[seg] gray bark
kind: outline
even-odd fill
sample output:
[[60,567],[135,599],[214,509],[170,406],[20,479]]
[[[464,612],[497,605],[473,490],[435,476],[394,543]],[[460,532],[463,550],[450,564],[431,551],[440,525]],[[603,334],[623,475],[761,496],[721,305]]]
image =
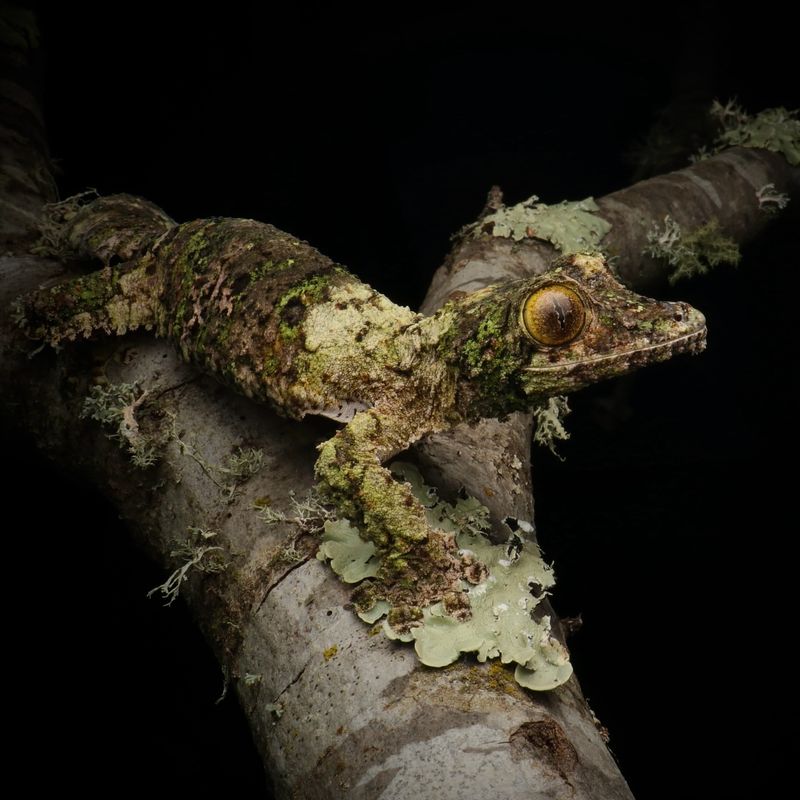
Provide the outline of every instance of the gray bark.
[[[19,335],[8,311],[15,297],[67,274],[59,262],[26,255],[42,204],[53,197],[40,116],[30,91],[19,78],[5,82],[2,182],[0,187],[6,255],[0,261],[1,412],[7,423],[29,432],[50,457],[81,473],[114,501],[140,544],[169,571],[181,563],[169,553],[185,542],[190,525],[215,530],[229,566],[217,574],[194,573],[181,593],[230,676],[279,797],[419,798],[440,800],[487,795],[507,798],[628,798],[632,797],[600,734],[575,678],[554,693],[534,694],[519,688],[506,668],[465,660],[441,671],[421,667],[411,648],[371,634],[348,607],[348,590],[313,554],[314,542],[287,525],[266,526],[253,511],[253,500],[267,495],[274,507],[291,513],[290,490],[301,496],[312,487],[315,446],[331,430],[324,422],[290,422],[216,384],[180,361],[170,344],[142,335],[72,347],[27,358],[32,345]],[[637,282],[651,280],[658,265],[640,262],[642,216],[654,220],[668,211],[681,221],[681,209],[715,207],[727,229],[743,240],[762,224],[747,205],[716,204],[721,182],[740,180],[755,188],[772,181],[785,192],[794,178],[778,155],[734,150],[681,173],[655,179],[599,200],[612,223],[623,275]],[[110,383],[140,381],[174,418],[175,429],[206,464],[220,464],[240,446],[262,448],[266,463],[229,505],[202,465],[173,440],[159,466],[140,471],[96,423],[78,417],[90,386],[93,361],[102,356]],[[521,415],[505,423],[490,422],[424,443],[420,454],[432,480],[449,487],[463,484],[490,506],[494,516],[533,517],[529,464],[530,418]],[[455,289],[470,289],[508,277],[540,271],[551,251],[539,242],[516,250],[502,239],[487,243],[460,242],[435,277],[424,308],[430,311]],[[287,565],[275,555],[290,542],[306,555]]]

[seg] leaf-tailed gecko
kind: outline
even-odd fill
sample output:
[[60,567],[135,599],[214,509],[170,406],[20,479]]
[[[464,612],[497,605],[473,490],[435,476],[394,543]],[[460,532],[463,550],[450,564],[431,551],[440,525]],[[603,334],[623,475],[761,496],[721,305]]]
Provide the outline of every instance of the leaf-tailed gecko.
[[381,558],[380,593],[396,604],[424,605],[439,600],[457,610],[462,578],[469,580],[476,565],[456,548],[453,537],[431,527],[407,484],[394,479],[383,463],[422,437],[483,418],[498,418],[588,385],[682,353],[701,351],[705,342],[705,317],[686,303],[656,301],[631,292],[617,281],[602,255],[588,252],[563,256],[544,274],[498,284],[452,300],[427,318],[399,306],[302,241],[271,226],[250,220],[214,218],[178,225],[148,202],[121,194],[99,199],[61,220],[58,235],[60,250],[106,262],[101,270],[35,293],[23,300],[23,325],[28,335],[54,346],[100,333],[119,334],[142,327],[173,340],[184,357],[254,400],[270,403],[279,413],[295,419],[318,413],[346,424],[320,447],[315,472],[323,494],[374,543]]

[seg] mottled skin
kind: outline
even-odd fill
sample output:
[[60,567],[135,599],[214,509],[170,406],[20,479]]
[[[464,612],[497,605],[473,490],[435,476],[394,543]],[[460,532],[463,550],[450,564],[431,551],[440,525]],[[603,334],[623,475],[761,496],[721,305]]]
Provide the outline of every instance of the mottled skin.
[[[279,413],[298,419],[307,414],[323,414],[348,423],[321,447],[315,470],[323,493],[375,543],[384,563],[379,580],[362,590],[362,606],[384,596],[411,610],[442,597],[450,608],[459,608],[460,579],[477,571],[457,553],[452,538],[431,528],[407,484],[396,481],[382,464],[423,436],[466,422],[527,409],[550,395],[562,394],[682,352],[703,348],[706,327],[701,314],[685,304],[659,302],[633,294],[616,281],[601,255],[584,253],[561,258],[547,274],[490,287],[450,302],[429,318],[398,306],[301,241],[266,224],[239,219],[210,219],[175,225],[162,212],[138,199],[119,196],[97,200],[64,222],[62,241],[69,252],[106,260],[105,269],[25,298],[23,310],[27,334],[55,346],[99,332],[118,334],[143,326],[173,340],[185,357],[253,399],[270,403]],[[520,316],[524,303],[538,288],[566,287],[583,307],[578,336],[561,345],[543,345],[529,334]],[[563,310],[545,307],[548,320],[558,328]],[[125,259],[122,264],[108,265],[113,257]]]

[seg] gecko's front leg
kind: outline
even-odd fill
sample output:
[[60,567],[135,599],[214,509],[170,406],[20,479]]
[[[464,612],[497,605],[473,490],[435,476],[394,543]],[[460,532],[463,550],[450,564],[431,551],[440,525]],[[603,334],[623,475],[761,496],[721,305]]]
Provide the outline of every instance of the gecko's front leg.
[[395,479],[383,463],[435,428],[430,418],[420,425],[420,420],[393,414],[392,409],[378,407],[361,412],[331,439],[321,445],[316,471],[323,494],[334,504],[342,515],[352,520],[359,527],[362,537],[374,542],[382,564],[372,596],[390,599],[394,607],[414,609],[442,599],[449,612],[463,616],[468,614],[469,603],[460,583],[472,563],[460,556],[453,535],[430,527],[426,519],[424,508],[413,496],[408,484]]

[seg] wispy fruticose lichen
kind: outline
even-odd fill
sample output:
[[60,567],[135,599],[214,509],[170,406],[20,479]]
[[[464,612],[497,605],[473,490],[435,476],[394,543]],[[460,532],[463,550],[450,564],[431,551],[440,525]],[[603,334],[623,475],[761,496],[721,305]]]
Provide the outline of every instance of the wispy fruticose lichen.
[[[462,590],[468,597],[471,613],[469,619],[461,621],[447,614],[443,603],[439,602],[423,609],[419,617],[406,632],[397,632],[386,618],[381,629],[390,638],[414,643],[417,656],[427,666],[442,667],[458,659],[462,653],[475,653],[479,661],[498,658],[504,663],[517,663],[515,678],[521,685],[534,690],[553,689],[568,679],[572,671],[566,648],[553,636],[550,617],[546,615],[536,618],[533,613],[555,583],[552,568],[544,562],[537,547],[514,534],[507,544],[494,545],[485,535],[489,527],[488,510],[474,498],[468,497],[451,504],[439,499],[433,489],[426,486],[418,470],[410,464],[394,463],[391,471],[407,480],[415,497],[424,505],[430,525],[453,534],[462,553],[471,555],[488,569],[486,577],[476,585],[463,581]],[[332,568],[345,581],[354,583],[376,575],[380,565],[373,544],[361,539],[356,528],[343,520],[327,520],[318,559],[330,561]],[[392,611],[391,603],[379,599],[373,606],[359,613],[360,618],[372,625]]]
[[220,471],[230,476],[234,482],[239,483],[244,482],[257,473],[263,465],[264,454],[262,450],[253,448],[243,448],[239,447],[236,452],[227,459],[225,466],[220,467]]
[[120,383],[93,387],[84,402],[80,417],[94,420],[114,430],[107,435],[112,439],[118,441],[123,448],[127,450],[134,465],[141,468],[146,468],[156,463],[164,443],[163,437],[160,432],[155,435],[148,435],[141,430],[137,413],[147,399],[149,393],[137,384]]
[[227,567],[221,556],[224,548],[208,543],[217,536],[217,532],[197,527],[189,527],[189,536],[183,545],[171,552],[171,556],[185,559],[183,563],[171,573],[163,584],[155,587],[147,593],[148,598],[157,593],[165,600],[165,606],[170,606],[178,598],[181,587],[188,578],[190,571],[194,570],[205,573],[218,573]]
[[601,241],[611,228],[611,224],[595,213],[600,209],[592,197],[573,202],[565,201],[551,205],[538,202],[539,198],[535,195],[511,207],[504,207],[487,215],[465,230],[476,237],[486,232],[496,237],[510,238],[517,242],[529,237],[549,241],[564,254],[590,249],[598,249]]
[[782,154],[792,166],[800,165],[800,123],[797,110],[788,110],[782,107],[767,109],[753,116],[744,111],[735,101],[729,101],[724,105],[715,99],[710,112],[720,125],[721,131],[710,148],[704,148],[691,160],[700,161],[729,147],[736,146],[765,149]]
[[713,219],[704,225],[686,233],[670,215],[664,217],[663,228],[655,224],[647,236],[649,244],[643,251],[649,256],[666,260],[673,268],[669,276],[670,283],[674,283],[682,278],[688,278],[707,273],[711,268],[723,263],[734,265],[739,263],[741,256],[737,242],[721,233],[718,221]]
[[239,447],[235,453],[227,457],[223,465],[212,463],[205,459],[197,447],[182,437],[174,424],[170,432],[170,440],[175,442],[181,455],[187,455],[199,466],[209,480],[223,493],[226,503],[232,503],[238,494],[241,486],[261,469],[263,465],[264,455],[262,450],[254,448],[245,448]]
[[790,200],[789,196],[776,190],[774,183],[768,183],[756,190],[756,198],[758,202],[760,210],[767,214],[776,214],[787,206]]
[[327,521],[336,519],[330,507],[324,505],[314,491],[299,500],[292,491],[289,497],[292,510],[289,514],[272,507],[270,498],[260,498],[254,503],[254,507],[260,519],[268,524],[286,522],[296,525],[302,532],[310,534],[317,534],[322,531]]
[[559,454],[556,447],[556,442],[568,440],[570,435],[564,426],[563,421],[570,412],[567,396],[554,396],[532,409],[536,423],[534,442],[547,448],[558,458],[563,461],[564,457]]
[[269,703],[264,706],[265,711],[271,714],[276,721],[280,719],[284,715],[285,711],[283,704],[279,702]]

